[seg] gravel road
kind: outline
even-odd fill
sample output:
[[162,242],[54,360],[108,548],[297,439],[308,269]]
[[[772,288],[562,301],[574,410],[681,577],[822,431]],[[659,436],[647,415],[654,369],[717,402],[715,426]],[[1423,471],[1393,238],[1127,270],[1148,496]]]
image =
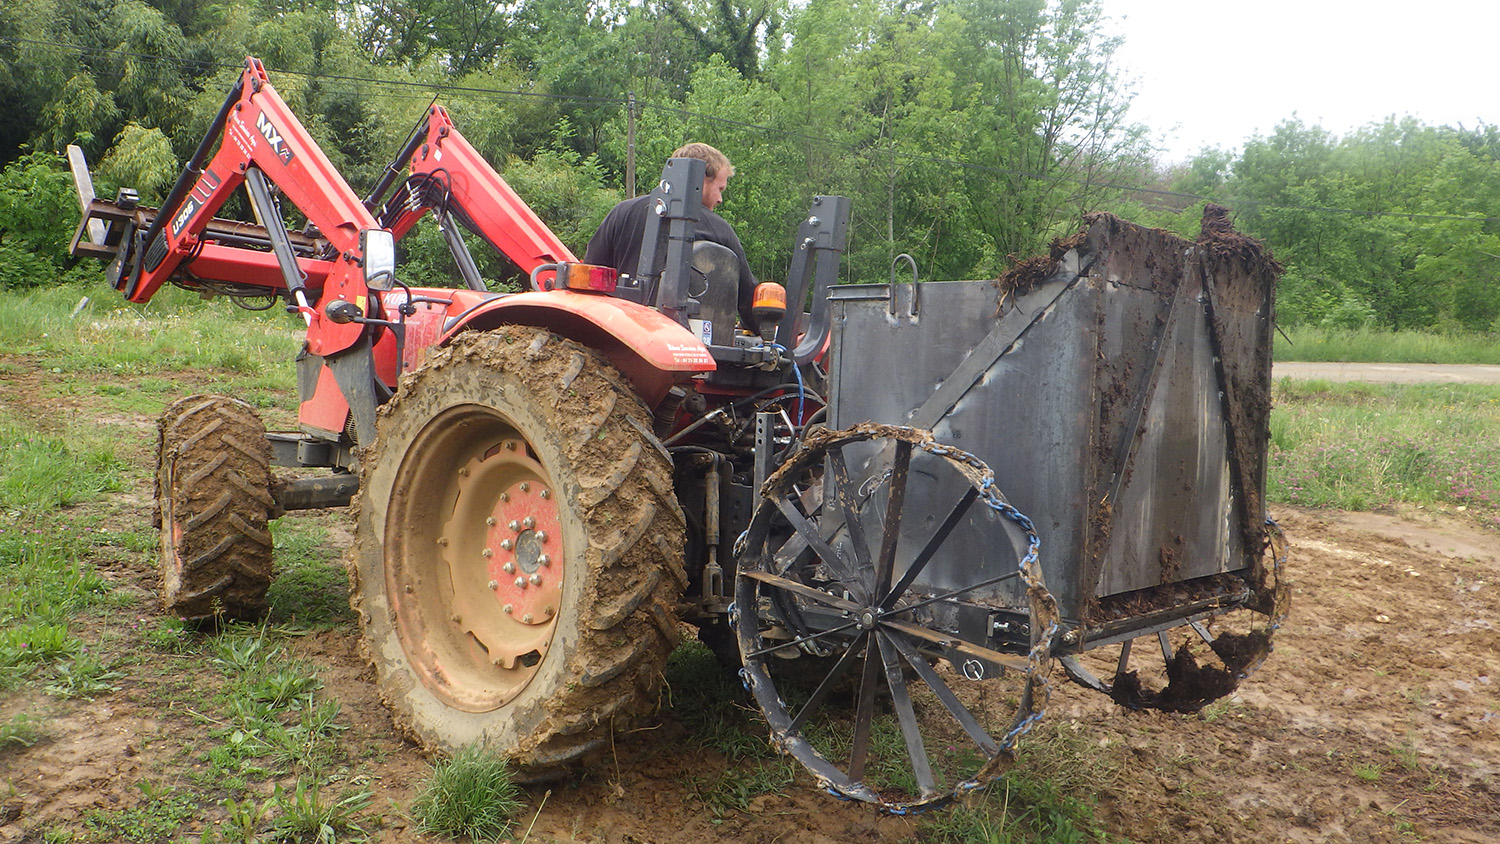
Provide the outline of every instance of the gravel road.
[[1357,381],[1379,383],[1455,383],[1500,384],[1500,366],[1494,365],[1392,364],[1387,363],[1293,362],[1276,362],[1273,366],[1273,377],[1279,379],[1345,381]]

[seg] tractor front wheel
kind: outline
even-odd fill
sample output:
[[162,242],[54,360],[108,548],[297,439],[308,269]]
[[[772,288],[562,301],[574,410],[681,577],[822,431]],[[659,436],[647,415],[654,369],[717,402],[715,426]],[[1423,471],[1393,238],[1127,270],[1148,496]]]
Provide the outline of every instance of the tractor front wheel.
[[272,577],[272,540],[267,523],[276,506],[271,494],[270,451],[262,421],[248,404],[228,397],[196,395],[172,403],[159,419],[156,507],[161,533],[162,602],[165,610],[185,620],[199,621],[215,618],[251,620],[266,612],[266,593]]
[[476,741],[508,756],[532,778],[548,776],[607,744],[612,729],[629,724],[652,709],[665,659],[677,635],[673,604],[685,585],[682,558],[684,521],[672,491],[670,461],[651,435],[650,416],[620,374],[596,352],[538,329],[509,327],[465,336],[433,354],[382,410],[375,444],[362,452],[356,547],[352,553],[353,595],[383,698],[403,731],[430,750],[447,754]]

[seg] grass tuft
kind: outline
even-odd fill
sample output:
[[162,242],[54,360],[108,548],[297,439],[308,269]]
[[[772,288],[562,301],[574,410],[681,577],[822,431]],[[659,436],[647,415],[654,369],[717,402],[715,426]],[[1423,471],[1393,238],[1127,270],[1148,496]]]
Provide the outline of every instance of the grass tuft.
[[471,744],[450,759],[437,764],[431,776],[421,787],[412,808],[412,812],[422,832],[455,837],[465,836],[475,841],[496,841],[513,826],[515,816],[524,806],[519,787],[515,784],[507,761],[481,746]]
[[31,716],[23,712],[13,716],[7,721],[0,724],[0,752],[15,747],[30,747],[46,737],[46,733],[34,720]]
[[326,799],[318,782],[300,778],[290,794],[279,785],[274,788],[270,806],[275,816],[271,824],[273,841],[308,841],[323,844],[333,844],[352,833],[362,838],[364,831],[359,822],[361,812],[367,807],[373,794],[369,791],[346,790],[333,800]]

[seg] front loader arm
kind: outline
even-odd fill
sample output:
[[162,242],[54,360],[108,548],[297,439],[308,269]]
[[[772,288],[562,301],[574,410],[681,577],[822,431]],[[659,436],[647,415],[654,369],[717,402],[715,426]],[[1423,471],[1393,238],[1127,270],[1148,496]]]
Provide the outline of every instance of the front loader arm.
[[[370,305],[363,273],[362,231],[379,227],[372,216],[268,81],[263,65],[251,57],[214,122],[147,231],[141,235],[118,282],[129,301],[145,302],[185,264],[208,248],[225,249],[204,236],[220,207],[242,184],[249,188],[251,201],[271,237],[280,273],[261,273],[255,285],[290,292],[308,323],[309,352],[325,356],[349,348],[360,338],[364,325],[347,319],[351,303],[362,316]],[[329,245],[326,274],[310,275],[294,255],[268,186],[273,183],[309,219]],[[330,318],[332,306],[345,307],[338,322]],[[206,165],[202,162],[216,140],[219,148]]]
[[[435,104],[364,204],[374,210],[379,203],[378,221],[399,239],[427,212],[432,211],[457,256],[463,251],[453,243],[455,222],[471,230],[530,274],[540,266],[578,260],[455,127],[444,107]],[[471,267],[460,257],[460,268],[472,288],[483,289]],[[411,174],[382,205],[385,193],[392,187],[400,170],[408,167]]]

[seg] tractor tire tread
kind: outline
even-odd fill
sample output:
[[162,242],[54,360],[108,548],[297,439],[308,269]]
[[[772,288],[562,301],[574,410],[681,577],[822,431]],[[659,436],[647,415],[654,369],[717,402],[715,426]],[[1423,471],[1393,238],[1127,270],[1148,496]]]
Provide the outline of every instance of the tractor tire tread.
[[269,493],[271,483],[270,452],[262,422],[250,405],[227,396],[189,396],[170,405],[160,418],[158,428],[158,467],[154,513],[161,532],[162,603],[166,611],[185,620],[200,621],[212,618],[253,619],[264,615],[272,570],[272,539],[267,525],[275,503]]
[[[507,326],[459,336],[451,345],[434,350],[420,368],[403,378],[396,397],[381,408],[378,438],[362,455],[363,466],[399,465],[404,431],[424,424],[423,411],[404,408],[471,376],[476,362],[514,396],[529,396],[528,412],[545,418],[556,449],[573,478],[566,494],[581,505],[583,543],[566,565],[588,566],[563,672],[536,693],[537,700],[509,705],[503,724],[485,727],[482,739],[517,764],[521,778],[548,777],[606,746],[613,731],[637,724],[652,714],[672,637],[661,630],[665,618],[675,630],[675,605],[687,580],[683,560],[683,514],[672,495],[672,463],[650,434],[651,415],[625,380],[599,352],[536,328]],[[365,632],[364,646],[399,729],[431,752],[453,753],[462,745],[439,724],[416,723],[409,698],[419,682],[401,664],[392,611],[383,593],[383,555],[373,531],[388,518],[382,485],[363,481],[353,505],[361,536],[346,558],[351,580],[351,600]]]

